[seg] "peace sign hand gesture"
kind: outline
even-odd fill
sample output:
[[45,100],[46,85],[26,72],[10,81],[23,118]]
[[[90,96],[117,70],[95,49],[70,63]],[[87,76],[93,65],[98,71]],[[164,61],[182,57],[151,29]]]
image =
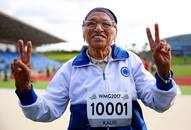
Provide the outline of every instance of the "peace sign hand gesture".
[[18,40],[17,44],[18,44],[19,51],[20,57],[20,59],[14,59],[14,61],[11,65],[11,69],[14,77],[15,79],[15,84],[18,92],[22,92],[27,90],[31,88],[31,84],[30,82],[31,76],[31,72],[30,67],[31,69],[31,63],[30,63],[32,47],[32,42],[30,41],[27,42],[27,51],[25,55],[25,46],[23,40]]
[[169,76],[170,72],[171,53],[171,49],[169,44],[168,43],[167,44],[165,40],[161,40],[159,36],[159,29],[158,24],[155,24],[155,39],[152,38],[152,34],[151,33],[150,28],[146,28],[147,35],[151,50],[152,54],[152,56],[157,67],[157,71],[159,75],[163,77],[164,75],[165,77]]

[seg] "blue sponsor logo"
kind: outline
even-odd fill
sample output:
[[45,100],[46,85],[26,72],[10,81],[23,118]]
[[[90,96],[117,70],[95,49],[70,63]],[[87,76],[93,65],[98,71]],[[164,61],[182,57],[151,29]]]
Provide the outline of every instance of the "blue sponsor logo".
[[126,77],[128,77],[130,73],[129,74],[129,69],[126,67],[122,67],[121,70],[121,74]]

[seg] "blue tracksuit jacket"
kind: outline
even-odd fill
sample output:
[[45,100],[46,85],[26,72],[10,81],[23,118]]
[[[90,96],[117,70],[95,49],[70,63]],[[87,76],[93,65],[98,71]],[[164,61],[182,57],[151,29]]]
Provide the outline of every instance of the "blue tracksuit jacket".
[[[43,95],[37,95],[33,89],[27,91],[23,93],[17,93],[20,100],[20,106],[24,112],[25,116],[35,121],[48,122],[54,120],[58,118],[63,114],[66,109],[69,101],[71,114],[68,130],[134,130],[145,130],[147,129],[144,121],[141,109],[137,101],[139,99],[147,106],[159,112],[162,112],[166,110],[172,105],[175,98],[177,92],[175,83],[173,80],[166,84],[160,79],[157,74],[153,77],[150,73],[145,70],[141,60],[139,57],[130,51],[125,51],[118,47],[114,44],[112,47],[112,53],[104,72],[96,65],[91,63],[86,54],[87,47],[83,47],[80,54],[74,58],[62,65],[48,85],[47,89]],[[90,91],[101,91],[126,91],[130,92],[131,97],[132,101],[132,121],[130,126],[126,127],[100,128],[91,128],[87,119],[86,100],[87,93]]]

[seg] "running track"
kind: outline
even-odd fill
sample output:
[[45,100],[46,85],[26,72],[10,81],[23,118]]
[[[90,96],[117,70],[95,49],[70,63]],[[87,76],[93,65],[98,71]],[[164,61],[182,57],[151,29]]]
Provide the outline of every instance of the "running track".
[[191,76],[177,76],[173,78],[176,82],[178,85],[186,85],[191,87]]

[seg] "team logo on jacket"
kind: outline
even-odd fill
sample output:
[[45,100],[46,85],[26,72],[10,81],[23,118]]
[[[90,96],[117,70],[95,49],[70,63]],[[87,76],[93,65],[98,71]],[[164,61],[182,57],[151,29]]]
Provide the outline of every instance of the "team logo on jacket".
[[128,77],[130,73],[129,74],[129,69],[126,67],[122,67],[121,70],[121,74],[126,77]]

